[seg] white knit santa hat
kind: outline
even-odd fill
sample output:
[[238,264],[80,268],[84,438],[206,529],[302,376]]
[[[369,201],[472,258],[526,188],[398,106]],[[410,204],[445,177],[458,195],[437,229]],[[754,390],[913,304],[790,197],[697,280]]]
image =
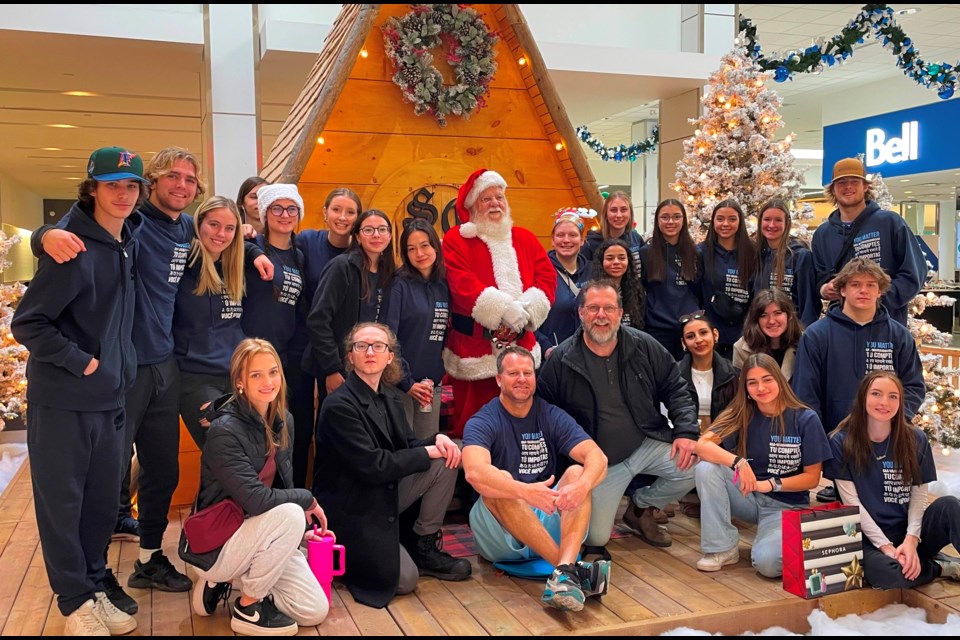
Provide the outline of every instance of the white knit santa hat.
[[304,216],[304,203],[298,191],[297,185],[293,184],[273,184],[262,186],[257,192],[258,207],[261,224],[266,225],[266,217],[268,212],[268,208],[277,200],[286,199],[293,201],[300,209],[299,220],[302,220]]

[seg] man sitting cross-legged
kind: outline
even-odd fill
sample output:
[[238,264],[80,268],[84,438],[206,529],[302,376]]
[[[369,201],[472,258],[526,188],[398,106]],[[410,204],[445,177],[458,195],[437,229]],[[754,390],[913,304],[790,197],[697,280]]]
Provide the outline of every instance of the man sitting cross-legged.
[[[462,458],[467,480],[481,496],[470,513],[470,522],[481,556],[493,562],[542,558],[555,567],[546,584],[542,600],[562,610],[580,611],[586,596],[605,594],[609,577],[609,561],[582,563],[576,560],[590,520],[591,492],[605,478],[607,458],[596,444],[567,413],[533,395],[536,389],[533,355],[522,347],[510,346],[498,355],[496,380],[501,394],[485,405],[466,422]],[[564,455],[576,462],[563,472],[559,482],[552,485]]]

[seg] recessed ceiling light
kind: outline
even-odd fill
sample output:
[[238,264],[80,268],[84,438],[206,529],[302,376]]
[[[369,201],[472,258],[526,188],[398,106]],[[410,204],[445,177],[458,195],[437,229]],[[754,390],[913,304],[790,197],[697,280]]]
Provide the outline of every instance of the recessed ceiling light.
[[100,95],[92,92],[82,91],[67,91],[62,93],[64,95],[80,97],[97,97]]
[[68,124],[56,123],[58,124],[50,124],[46,125],[46,126],[54,128],[69,129],[79,128],[77,126]]

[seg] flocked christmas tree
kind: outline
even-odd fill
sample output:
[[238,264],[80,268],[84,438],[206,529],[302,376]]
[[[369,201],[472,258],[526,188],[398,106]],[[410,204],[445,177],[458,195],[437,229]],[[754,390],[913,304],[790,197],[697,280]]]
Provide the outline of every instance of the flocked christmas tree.
[[[677,165],[676,182],[670,186],[680,194],[690,216],[690,227],[696,238],[704,234],[703,224],[708,223],[715,203],[727,198],[736,198],[748,216],[755,216],[760,205],[770,197],[780,197],[795,203],[800,196],[800,188],[803,182],[802,172],[795,167],[791,149],[794,133],[778,141],[775,134],[784,126],[779,111],[782,101],[775,91],[765,86],[772,73],[765,72],[747,55],[746,50],[739,46],[722,58],[720,69],[711,75],[708,88],[702,99],[706,112],[701,118],[690,121],[697,126],[694,136],[684,141],[684,156]],[[807,235],[805,224],[796,224],[800,236]],[[805,209],[802,214],[792,213],[793,218],[813,217]]]
[[[19,283],[0,284],[0,429],[3,425],[3,419],[13,419],[23,413],[26,405],[26,378],[25,371],[28,350],[13,339],[10,328],[13,315],[17,304],[22,296],[25,287]],[[10,265],[6,258],[10,248],[20,240],[19,236],[8,237],[0,231],[0,271],[7,269]]]

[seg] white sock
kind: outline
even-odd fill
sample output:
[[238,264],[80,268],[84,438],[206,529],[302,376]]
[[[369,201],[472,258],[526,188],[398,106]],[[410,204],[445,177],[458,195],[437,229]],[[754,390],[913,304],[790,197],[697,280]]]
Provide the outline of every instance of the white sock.
[[151,558],[154,553],[160,551],[160,549],[148,549],[140,548],[139,553],[139,561],[143,564],[149,562]]

